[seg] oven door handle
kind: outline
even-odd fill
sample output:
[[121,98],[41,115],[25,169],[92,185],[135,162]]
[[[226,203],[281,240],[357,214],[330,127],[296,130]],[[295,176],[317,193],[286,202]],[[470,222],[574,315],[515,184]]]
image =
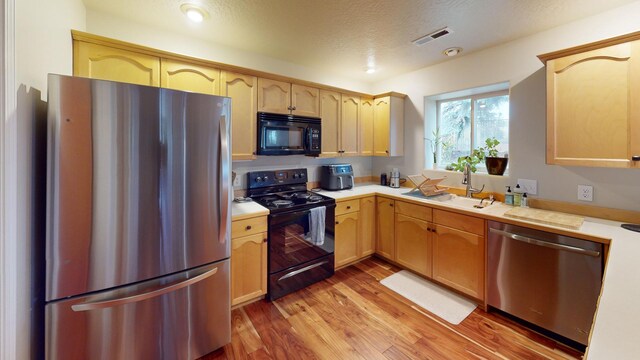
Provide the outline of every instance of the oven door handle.
[[292,218],[298,217],[309,214],[311,210],[302,210],[304,211],[299,211],[290,213],[272,214],[270,216],[272,220],[278,219],[283,217]]

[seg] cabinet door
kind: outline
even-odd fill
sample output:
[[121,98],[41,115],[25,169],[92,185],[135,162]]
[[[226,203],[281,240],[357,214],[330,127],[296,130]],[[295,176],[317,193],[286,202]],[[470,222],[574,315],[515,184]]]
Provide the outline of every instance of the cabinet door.
[[375,196],[360,199],[360,241],[361,239],[360,248],[360,257],[364,257],[373,254],[375,251],[375,211],[376,207]]
[[258,111],[263,112],[286,114],[290,114],[291,96],[290,92],[291,88],[291,84],[274,80],[259,78],[258,81]]
[[340,215],[335,217],[335,267],[337,268],[355,261],[359,258],[358,253],[359,220],[358,222],[359,212],[353,212],[348,214]]
[[231,268],[231,291],[232,305],[239,304],[266,294],[267,288],[267,233],[260,233],[253,235],[232,239]]
[[390,97],[379,98],[374,100],[374,140],[373,144],[374,150],[374,156],[389,156],[390,140]]
[[160,59],[156,57],[124,50],[78,41],[74,41],[74,75],[83,77],[152,86],[159,86],[160,64]]
[[341,115],[341,95],[336,92],[322,90],[320,93],[320,104],[322,133],[321,134],[321,147],[322,155],[326,157],[336,157],[340,155],[339,148],[339,123]]
[[433,279],[460,291],[482,301],[484,300],[484,276],[485,240],[483,236],[453,229],[442,225],[435,225],[436,232],[433,235]]
[[377,214],[376,229],[377,229],[376,234],[377,241],[376,248],[376,253],[391,260],[395,260],[395,242],[394,219],[394,201],[386,198],[377,198],[376,205]]
[[396,262],[423,275],[430,277],[432,276],[432,246],[431,231],[430,233],[431,226],[428,222],[396,213],[395,224],[396,256]]
[[320,100],[319,89],[296,84],[291,84],[291,98],[292,114],[304,116],[319,117],[320,115]]
[[636,41],[612,46],[547,61],[547,163],[563,165],[610,167],[640,167],[640,161],[631,161],[632,156],[640,154],[640,42]]
[[358,142],[360,156],[373,156],[374,128],[374,118],[373,99],[361,99],[360,120],[360,125],[359,144]]
[[257,140],[256,136],[257,108],[257,77],[223,71],[221,75],[221,95],[232,98],[232,156],[233,160],[250,160],[256,158],[256,148]]
[[161,59],[161,73],[160,86],[164,88],[186,91],[201,93],[212,95],[220,95],[220,70],[218,69],[190,64],[168,59]]
[[358,130],[360,114],[360,101],[359,97],[342,95],[342,110],[339,130],[340,138],[340,151],[342,152],[342,156],[354,156],[358,155]]

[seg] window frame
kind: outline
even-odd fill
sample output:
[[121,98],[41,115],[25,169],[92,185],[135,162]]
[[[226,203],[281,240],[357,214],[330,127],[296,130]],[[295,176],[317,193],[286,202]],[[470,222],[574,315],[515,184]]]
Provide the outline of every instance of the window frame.
[[[469,99],[471,101],[470,116],[470,141],[471,147],[469,150],[469,155],[480,144],[474,144],[475,134],[475,103],[477,100],[500,96],[508,96],[509,100],[509,108],[511,104],[510,93],[510,89],[505,89],[503,90],[499,90],[468,95],[449,98],[443,98],[435,101],[436,113],[436,129],[440,128],[441,118],[441,114],[440,107],[443,102],[449,102]],[[442,153],[442,144],[438,144],[438,148],[436,150],[439,160]],[[478,164],[477,169],[486,172],[486,167],[484,163]],[[444,169],[449,164],[438,163],[438,169]],[[510,116],[509,118],[509,128],[510,124]],[[509,148],[506,152],[509,153]]]

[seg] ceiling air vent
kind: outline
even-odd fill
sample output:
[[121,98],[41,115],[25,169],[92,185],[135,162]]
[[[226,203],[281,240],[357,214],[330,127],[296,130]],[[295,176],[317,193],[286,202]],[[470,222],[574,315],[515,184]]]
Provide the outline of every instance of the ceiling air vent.
[[429,42],[452,33],[451,29],[447,27],[440,29],[429,34],[412,41],[413,44],[420,46],[425,44]]

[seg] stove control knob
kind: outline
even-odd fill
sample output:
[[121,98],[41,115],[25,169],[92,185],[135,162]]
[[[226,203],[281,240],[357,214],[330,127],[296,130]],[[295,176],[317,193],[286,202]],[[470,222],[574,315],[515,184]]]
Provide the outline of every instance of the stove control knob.
[[268,181],[268,177],[266,176],[265,175],[263,179],[265,182]]
[[255,182],[261,182],[262,180],[262,178],[261,177],[257,177],[255,180],[257,181]]
[[296,173],[294,173],[293,176],[294,179],[296,179],[300,176]]

